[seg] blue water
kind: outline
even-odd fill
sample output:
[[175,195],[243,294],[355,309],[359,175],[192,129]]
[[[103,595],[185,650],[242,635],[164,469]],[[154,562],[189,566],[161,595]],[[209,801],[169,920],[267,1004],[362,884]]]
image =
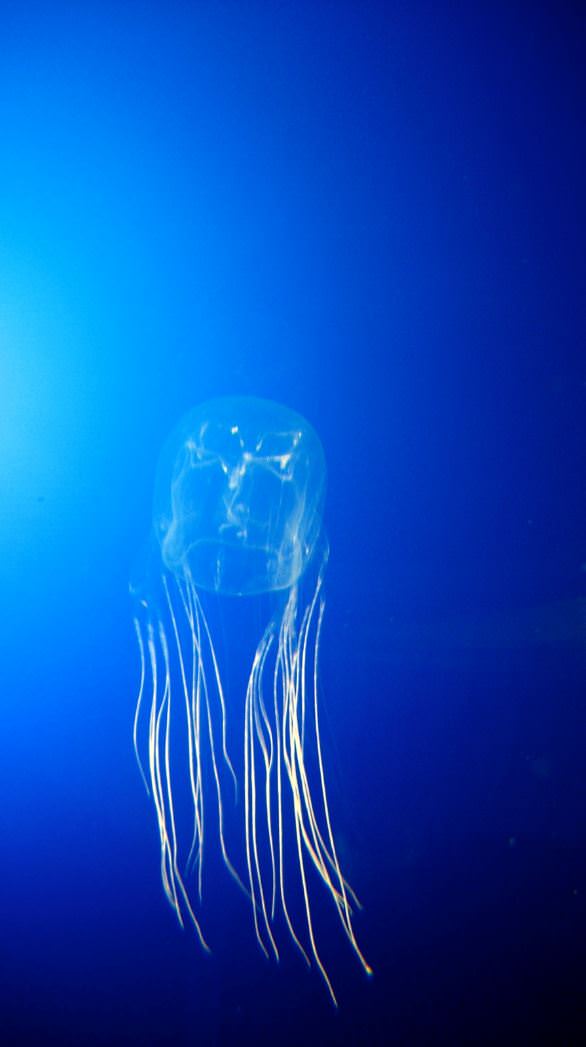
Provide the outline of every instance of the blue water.
[[[586,646],[584,123],[586,23],[580,6],[324,3],[1,4],[0,28],[0,1041],[5,1045],[219,1044],[581,1044],[586,1040],[586,790],[584,781]],[[327,527],[331,544],[322,665],[324,751],[337,844],[344,867],[363,904],[355,929],[375,975],[365,978],[324,898],[316,900],[316,918],[340,1005],[335,1012],[319,978],[286,946],[279,966],[267,963],[255,943],[250,912],[230,883],[212,874],[204,903],[213,953],[204,957],[193,935],[180,931],[162,892],[154,817],[133,759],[131,731],[139,675],[127,581],[150,524],[155,462],[168,431],[193,404],[222,395],[256,395],[285,403],[309,419],[323,442],[328,465]]]

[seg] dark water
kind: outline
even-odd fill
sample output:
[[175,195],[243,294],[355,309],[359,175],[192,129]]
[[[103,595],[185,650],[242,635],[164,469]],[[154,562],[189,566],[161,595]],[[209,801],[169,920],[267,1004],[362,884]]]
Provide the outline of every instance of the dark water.
[[[582,1044],[586,1037],[586,790],[584,777],[586,665],[584,118],[586,25],[581,5],[484,5],[462,10],[435,4],[324,4],[255,4],[2,5],[0,16],[0,829],[0,1041],[8,1044]],[[213,955],[203,957],[193,936],[180,931],[161,891],[155,822],[134,763],[130,734],[139,673],[126,586],[148,526],[155,461],[168,430],[193,403],[224,394],[255,394],[288,404],[310,419],[324,443],[329,473],[326,517],[331,546],[322,666],[324,747],[337,844],[344,867],[364,906],[355,929],[376,975],[364,977],[324,899],[316,899],[316,921],[341,1006],[335,1013],[320,980],[285,946],[279,967],[266,963],[254,941],[250,913],[220,869],[211,868],[203,907]]]

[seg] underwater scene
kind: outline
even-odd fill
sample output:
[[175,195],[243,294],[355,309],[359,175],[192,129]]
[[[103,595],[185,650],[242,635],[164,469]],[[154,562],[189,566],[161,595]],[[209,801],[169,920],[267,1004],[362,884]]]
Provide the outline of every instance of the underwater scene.
[[0,3],[0,1043],[2,1047],[307,1045],[577,1047],[586,1042],[586,197],[586,15],[580,5],[282,2],[56,3]]

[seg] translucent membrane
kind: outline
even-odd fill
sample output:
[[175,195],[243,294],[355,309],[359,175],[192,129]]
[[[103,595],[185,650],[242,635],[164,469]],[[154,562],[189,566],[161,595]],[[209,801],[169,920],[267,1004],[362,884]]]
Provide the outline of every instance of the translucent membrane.
[[165,565],[174,573],[183,576],[187,568],[196,588],[225,594],[246,595],[288,589],[298,581],[313,556],[321,532],[326,476],[325,461],[321,444],[313,428],[299,414],[277,404],[253,397],[213,400],[194,409],[181,422],[165,446],[158,469],[154,513],[155,530]]

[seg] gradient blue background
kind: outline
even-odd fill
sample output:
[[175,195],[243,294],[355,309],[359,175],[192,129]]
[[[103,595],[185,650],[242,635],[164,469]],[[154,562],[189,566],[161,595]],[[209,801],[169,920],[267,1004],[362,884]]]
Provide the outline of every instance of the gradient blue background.
[[[585,336],[585,112],[586,24],[582,5],[284,3],[24,4],[0,5],[0,1037],[3,1044],[577,1044],[585,1041],[586,883]],[[177,927],[160,888],[154,821],[133,760],[131,730],[138,671],[127,591],[128,572],[148,526],[155,464],[162,441],[181,414],[198,401],[224,393],[269,396],[305,413],[321,434],[329,465],[327,518],[332,548],[323,662],[325,741],[335,822],[346,868],[365,905],[357,932],[377,975],[367,983],[333,923],[326,935],[341,1007],[335,1014],[321,985],[288,952],[280,970],[267,964],[254,946],[250,919],[219,918],[218,947],[209,959]]]

